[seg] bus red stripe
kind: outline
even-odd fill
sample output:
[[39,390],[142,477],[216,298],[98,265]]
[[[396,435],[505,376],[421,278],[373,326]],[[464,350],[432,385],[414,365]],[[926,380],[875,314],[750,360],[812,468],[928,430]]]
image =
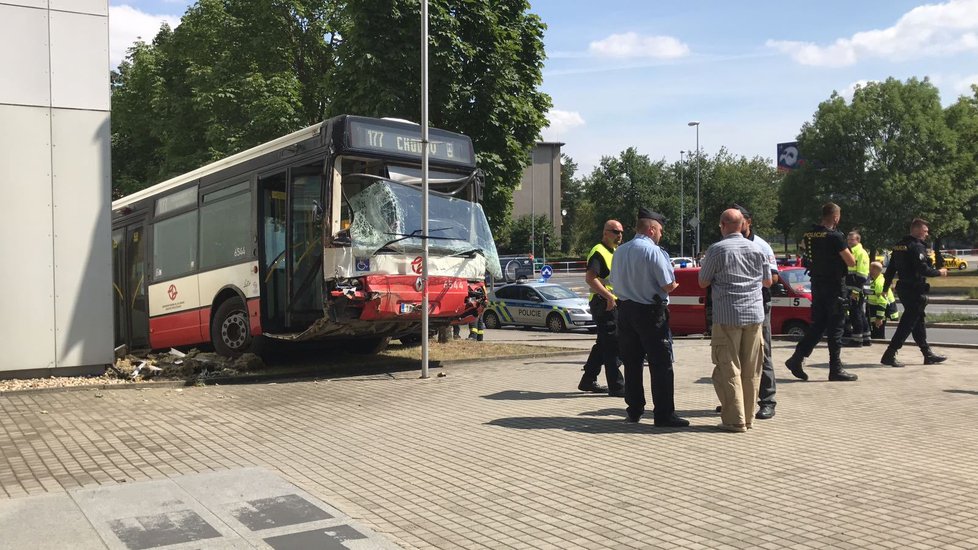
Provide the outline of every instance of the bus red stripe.
[[[210,341],[210,332],[211,306],[172,314],[150,318],[150,344],[153,349],[161,348],[192,345]],[[262,330],[260,318],[260,298],[247,299],[247,305],[251,334],[257,336],[262,334]]]

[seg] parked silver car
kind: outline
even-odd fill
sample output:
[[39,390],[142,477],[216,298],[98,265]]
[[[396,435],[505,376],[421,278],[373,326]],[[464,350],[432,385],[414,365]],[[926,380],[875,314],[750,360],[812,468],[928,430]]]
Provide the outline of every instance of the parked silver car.
[[487,328],[498,328],[504,325],[513,325],[531,327],[545,327],[554,332],[563,332],[571,328],[591,328],[595,327],[587,301],[569,289],[557,283],[521,282],[498,287],[490,296],[490,302],[483,315],[483,320]]

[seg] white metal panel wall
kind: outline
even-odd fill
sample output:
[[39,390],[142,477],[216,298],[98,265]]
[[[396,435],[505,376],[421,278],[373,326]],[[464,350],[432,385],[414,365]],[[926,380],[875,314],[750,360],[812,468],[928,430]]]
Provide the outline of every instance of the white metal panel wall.
[[54,10],[108,16],[108,3],[104,0],[48,0],[51,11]]
[[108,17],[102,16],[50,11],[51,105],[57,107],[109,111],[109,88]]
[[104,111],[53,109],[52,114],[54,233],[55,326],[58,365],[91,365],[110,362],[113,333],[110,221],[108,215],[96,215],[110,210],[109,149],[106,145],[110,140],[109,113]]
[[111,362],[113,338],[111,284],[108,43],[107,0],[0,0],[0,74],[5,75],[0,91],[0,191],[5,201],[4,216],[0,216],[0,254],[8,266],[0,272],[0,350],[0,371],[99,366]]
[[0,4],[0,73],[3,77],[0,87],[0,104],[19,105],[50,106],[50,82],[48,36],[48,14],[46,10],[12,6]]
[[4,259],[4,268],[0,270],[0,289],[4,289],[0,304],[0,370],[16,370],[54,367],[56,361],[54,343],[54,286],[53,275],[50,110],[46,108],[0,105],[0,193],[4,198],[4,212],[0,219],[0,258]]

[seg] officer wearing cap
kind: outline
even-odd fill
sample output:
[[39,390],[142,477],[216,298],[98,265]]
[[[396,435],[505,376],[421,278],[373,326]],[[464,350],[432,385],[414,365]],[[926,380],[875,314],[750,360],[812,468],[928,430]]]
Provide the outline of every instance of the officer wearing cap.
[[616,250],[610,277],[619,301],[618,313],[619,351],[624,364],[626,413],[628,422],[637,423],[644,412],[646,403],[643,379],[643,358],[648,358],[651,377],[654,425],[658,427],[688,427],[689,422],[675,414],[673,358],[668,306],[669,294],[678,287],[668,254],[658,246],[662,236],[665,217],[644,207],[639,209],[635,236]]

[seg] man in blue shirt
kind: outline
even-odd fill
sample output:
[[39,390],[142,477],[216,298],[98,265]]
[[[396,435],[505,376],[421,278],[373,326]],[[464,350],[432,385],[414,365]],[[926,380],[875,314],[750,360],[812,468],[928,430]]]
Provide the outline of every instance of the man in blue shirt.
[[668,297],[678,286],[668,254],[657,245],[662,236],[665,219],[662,215],[642,207],[639,211],[635,237],[616,250],[610,276],[618,302],[619,353],[624,364],[626,413],[628,422],[637,423],[644,412],[646,403],[643,379],[643,358],[648,357],[651,376],[654,425],[658,427],[686,427],[690,422],[675,414],[672,338],[669,326]]

